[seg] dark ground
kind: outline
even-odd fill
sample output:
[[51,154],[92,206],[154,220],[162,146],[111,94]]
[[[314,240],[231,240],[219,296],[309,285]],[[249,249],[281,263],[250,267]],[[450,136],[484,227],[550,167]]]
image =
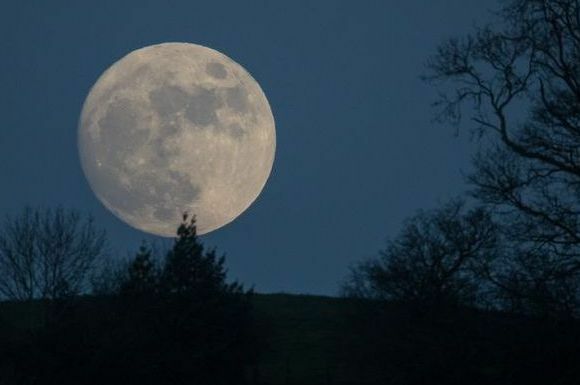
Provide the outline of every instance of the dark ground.
[[[458,309],[435,313],[390,304],[382,309],[337,298],[302,295],[276,294],[256,294],[253,299],[255,325],[265,346],[256,368],[248,368],[248,382],[268,385],[395,384],[465,384],[467,380],[471,384],[577,384],[580,370],[580,332],[576,322],[526,319],[501,314]],[[21,331],[34,329],[40,321],[41,307],[37,304],[1,303],[0,308],[0,330],[16,326]],[[0,371],[0,384],[9,384],[2,380],[6,372]]]

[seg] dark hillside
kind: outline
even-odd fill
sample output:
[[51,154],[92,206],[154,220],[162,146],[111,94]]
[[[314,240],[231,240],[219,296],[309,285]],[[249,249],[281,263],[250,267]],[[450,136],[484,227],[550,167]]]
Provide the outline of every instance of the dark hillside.
[[345,304],[343,300],[335,298],[302,295],[272,294],[270,295],[256,295],[254,304],[258,326],[268,335],[265,352],[261,361],[259,369],[262,380],[268,384],[323,384],[336,383],[343,370],[342,353],[340,347],[347,332],[344,318]]
[[[551,379],[558,379],[559,384],[575,384],[579,377],[580,329],[576,322],[529,319],[501,314],[458,309],[435,313],[391,304],[383,306],[360,304],[337,298],[303,295],[275,294],[255,294],[253,299],[256,334],[256,345],[264,346],[257,365],[247,369],[247,383],[268,385],[395,384],[463,384],[468,378],[472,384],[520,384],[549,383]],[[46,314],[39,301],[29,304],[0,302],[0,353],[4,355],[0,365],[0,384],[10,384],[15,372],[23,369],[9,362],[16,357],[8,355],[10,348],[30,343],[30,338],[40,327]],[[77,303],[77,312],[84,314],[81,319],[92,328],[107,307],[106,300],[85,297]],[[42,350],[33,345],[25,345],[33,355]]]

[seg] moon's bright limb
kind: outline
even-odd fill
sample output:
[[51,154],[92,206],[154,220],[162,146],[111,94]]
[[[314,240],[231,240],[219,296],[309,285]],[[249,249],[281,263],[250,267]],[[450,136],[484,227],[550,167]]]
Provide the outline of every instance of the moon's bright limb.
[[133,51],[111,66],[96,82],[85,101],[80,118],[78,144],[83,169],[92,189],[103,204],[122,220],[141,230],[163,236],[173,236],[184,212],[196,215],[198,234],[210,232],[230,222],[247,209],[263,189],[272,167],[275,150],[275,125],[270,106],[260,87],[244,68],[223,54],[203,46],[186,43],[164,43]]

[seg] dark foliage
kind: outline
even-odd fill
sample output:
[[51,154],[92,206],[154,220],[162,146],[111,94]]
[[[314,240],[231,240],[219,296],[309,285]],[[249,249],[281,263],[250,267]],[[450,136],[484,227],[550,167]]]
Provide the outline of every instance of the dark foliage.
[[[376,374],[368,383],[411,384],[580,384],[580,326],[577,319],[580,314],[580,18],[580,3],[576,0],[511,0],[504,3],[495,24],[484,27],[463,39],[450,39],[442,45],[428,63],[429,72],[425,78],[439,86],[442,96],[436,105],[441,108],[441,119],[458,125],[467,114],[471,117],[480,149],[473,162],[474,170],[468,178],[474,188],[471,195],[479,201],[495,235],[482,254],[457,265],[468,269],[454,277],[454,249],[470,249],[470,238],[460,238],[465,234],[476,234],[487,225],[466,220],[452,220],[453,226],[440,227],[437,217],[449,218],[444,209],[431,216],[418,215],[406,224],[402,233],[377,259],[361,264],[353,270],[345,292],[354,300],[351,329],[357,336],[350,349],[368,373]],[[448,284],[440,277],[449,277]],[[448,240],[461,239],[457,244]]]
[[48,209],[34,209],[27,207],[18,215],[5,217],[4,225],[0,230],[0,299],[16,300],[57,299],[76,295],[87,289],[87,279],[96,259],[103,256],[105,252],[105,233],[96,229],[91,217],[83,218],[81,214],[74,210],[66,210],[60,207],[54,210]]
[[463,115],[470,115],[479,136],[483,138],[480,152],[474,159],[475,170],[468,179],[474,187],[473,195],[482,202],[491,206],[499,218],[507,245],[502,252],[501,268],[490,271],[488,277],[496,286],[499,300],[503,300],[504,308],[525,313],[561,317],[579,316],[580,308],[580,210],[580,38],[580,4],[575,0],[510,0],[503,6],[496,24],[483,28],[463,39],[452,39],[440,46],[438,52],[428,63],[429,72],[426,78],[438,84],[444,95],[437,105],[442,108],[442,118],[458,124]]
[[580,359],[580,324],[576,321],[553,321],[516,316],[512,314],[483,311],[462,307],[428,309],[411,304],[397,304],[380,301],[360,301],[353,304],[350,312],[348,329],[351,337],[344,348],[350,357],[349,369],[360,378],[359,384],[425,385],[434,384],[516,385],[521,384],[576,384],[580,382],[580,369],[577,364]]
[[379,258],[366,261],[354,267],[343,288],[344,294],[349,297],[384,300],[414,304],[426,307],[438,307],[480,304],[487,285],[480,278],[480,271],[493,261],[495,249],[496,227],[489,215],[484,209],[478,208],[466,210],[462,201],[455,200],[436,210],[430,211],[421,211],[406,222],[398,237],[390,241],[386,249],[380,252]]
[[245,384],[248,369],[256,362],[258,345],[254,342],[250,306],[251,292],[246,291],[237,283],[227,284],[223,257],[217,258],[214,250],[206,252],[196,236],[195,224],[192,220],[181,225],[175,243],[159,267],[149,248],[143,246],[129,266],[126,274],[119,275],[124,281],[117,284],[118,291],[103,296],[80,299],[54,322],[22,330],[1,330],[12,335],[3,337],[0,352],[0,359],[3,363],[1,372],[11,376],[13,383],[34,384],[196,384],[204,385]]

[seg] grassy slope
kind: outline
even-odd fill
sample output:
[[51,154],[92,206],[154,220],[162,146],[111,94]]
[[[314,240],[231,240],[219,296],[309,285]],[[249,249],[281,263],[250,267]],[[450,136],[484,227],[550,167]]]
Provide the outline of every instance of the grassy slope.
[[342,371],[341,358],[341,345],[344,335],[344,301],[336,298],[300,295],[273,294],[269,295],[262,294],[255,296],[256,321],[266,337],[267,350],[261,360],[259,367],[261,380],[269,384],[321,384],[336,383]]

